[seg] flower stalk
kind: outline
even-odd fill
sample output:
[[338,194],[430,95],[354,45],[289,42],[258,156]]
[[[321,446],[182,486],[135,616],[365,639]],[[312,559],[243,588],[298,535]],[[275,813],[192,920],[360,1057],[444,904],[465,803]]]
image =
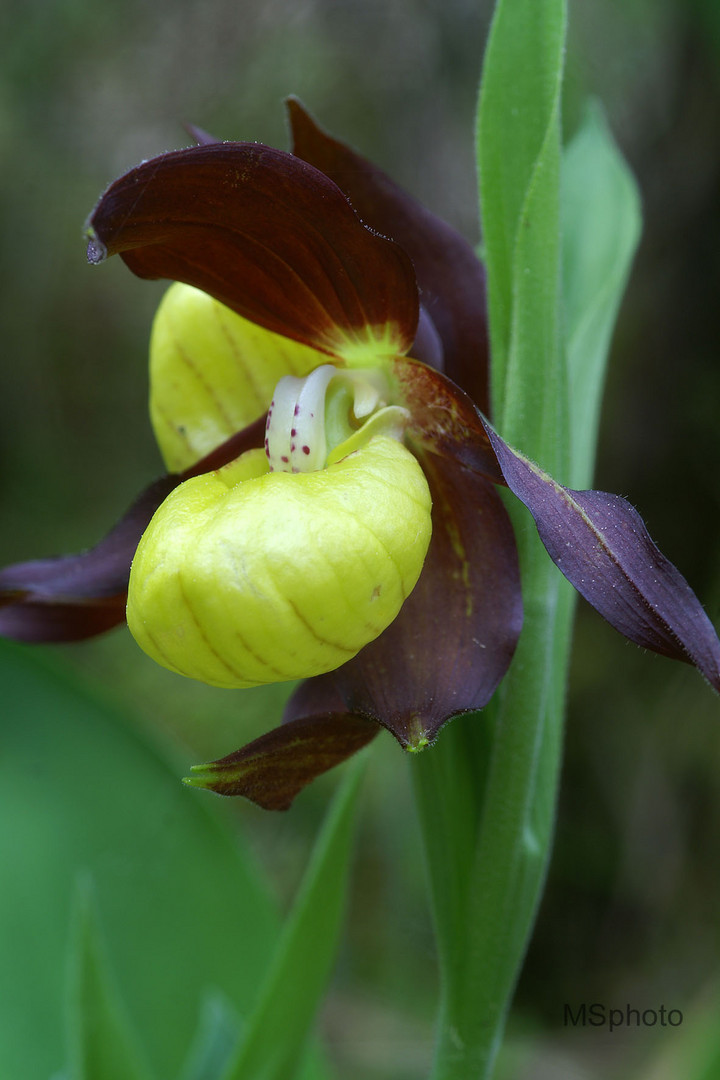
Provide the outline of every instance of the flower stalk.
[[[445,734],[446,748],[415,771],[415,785],[435,902],[443,993],[432,1080],[491,1078],[516,983],[534,921],[550,857],[562,743],[565,691],[575,594],[557,573],[520,507],[508,507],[518,540],[525,614],[524,626],[510,671],[480,722],[485,725],[482,748],[469,724],[454,723]],[[565,356],[561,334],[560,159],[560,98],[566,14],[563,0],[546,0],[530,12],[524,0],[503,0],[497,5],[484,64],[478,121],[478,150],[490,307],[491,385],[497,426],[504,438],[562,476],[571,453]],[[475,829],[464,827],[460,849],[439,845],[430,824],[430,804],[446,799],[452,804],[450,830],[461,813],[475,810]],[[526,75],[515,86],[526,123],[514,123],[506,76],[508,63]],[[471,766],[442,777],[445,762],[471,760],[479,751],[487,757],[481,776]],[[445,880],[455,881],[453,904],[440,902]],[[512,170],[514,200],[507,198],[505,168]]]

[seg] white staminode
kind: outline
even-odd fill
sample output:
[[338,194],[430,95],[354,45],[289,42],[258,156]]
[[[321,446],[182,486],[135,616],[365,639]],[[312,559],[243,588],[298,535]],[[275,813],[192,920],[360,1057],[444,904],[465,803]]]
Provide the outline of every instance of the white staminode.
[[266,429],[265,449],[271,471],[300,472],[316,471],[325,467],[329,452],[376,410],[386,404],[387,387],[385,378],[380,371],[340,370],[327,363],[319,367],[306,377],[285,376],[277,384],[268,413]]

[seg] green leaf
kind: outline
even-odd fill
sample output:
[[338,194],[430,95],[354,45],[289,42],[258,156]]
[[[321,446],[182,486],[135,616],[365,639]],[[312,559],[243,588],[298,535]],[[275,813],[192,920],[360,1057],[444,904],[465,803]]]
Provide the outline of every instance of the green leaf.
[[0,680],[3,702],[3,752],[0,758],[0,860],[6,869],[0,903],[0,1076],[47,1080],[64,1058],[63,1007],[67,926],[78,871],[91,872],[118,987],[155,1073],[164,1079],[178,1075],[207,989],[214,986],[230,1000],[241,1015],[249,1013],[278,937],[278,918],[252,862],[228,827],[230,806],[184,788],[179,779],[188,762],[172,767],[107,701],[76,684],[41,652],[0,642]]
[[431,749],[408,757],[415,797],[422,828],[438,945],[439,959],[444,977],[452,978],[452,972],[463,953],[468,909],[469,870],[473,862],[481,807],[491,746],[491,729],[482,714],[473,714],[455,718]]
[[295,903],[282,932],[281,940],[234,1060],[222,1080],[290,1080],[294,1077],[336,955],[342,925],[352,847],[352,836],[359,785],[366,758],[365,750],[350,764],[318,838]]
[[503,436],[554,470],[563,463],[566,414],[564,363],[560,347],[560,240],[559,217],[560,111],[566,17],[564,0],[498,0],[484,62],[478,114],[477,152],[488,283],[492,369],[493,418]]
[[[564,15],[562,3],[540,5],[549,24],[538,34],[535,54],[526,38],[533,23],[513,24],[509,12],[522,21],[525,3],[501,2],[488,56],[487,92],[479,140],[480,160],[485,162],[483,197],[488,273],[503,296],[491,310],[493,357],[500,356],[493,383],[500,406],[498,421],[507,440],[513,438],[555,473],[590,480],[604,372],[611,331],[637,237],[639,217],[634,187],[597,113],[591,113],[563,163],[565,244],[562,250],[566,312],[562,311],[560,289],[560,231],[559,110],[561,50],[551,60],[542,43],[557,42]],[[509,509],[516,527],[522,566],[525,624],[510,672],[486,713],[494,728],[482,811],[467,889],[467,932],[464,950],[446,982],[445,1007],[447,1027],[466,1044],[461,1055],[449,1040],[441,1055],[437,1077],[461,1077],[468,1061],[479,1077],[489,1075],[540,897],[551,846],[562,740],[565,687],[575,595],[549,561],[522,508]],[[515,98],[517,87],[509,88],[505,99],[491,50],[506,45],[524,89],[523,106]],[[525,173],[525,196],[518,198],[519,178],[506,200],[502,188],[513,162]],[[543,124],[527,121],[536,108],[547,122],[533,165],[525,148]],[[496,173],[486,171],[488,162],[499,163],[502,129],[506,157]],[[522,69],[545,65],[546,83]],[[544,93],[555,70],[555,96]],[[528,47],[524,58],[517,52],[523,39]],[[496,217],[505,224],[502,230],[491,227]],[[565,325],[567,345],[560,335]]]
[[[443,1012],[433,1080],[461,1080],[490,1077],[543,883],[551,842],[562,726],[564,688],[572,599],[519,508],[512,507],[522,566],[525,624],[511,669],[482,720],[493,730],[482,793],[465,795],[467,806],[476,798],[481,806],[475,842],[451,901],[437,902],[452,875],[449,859],[468,846],[466,823],[458,843],[448,840],[444,850],[426,827],[426,849],[434,893],[443,978]],[[490,318],[493,417],[501,434],[558,476],[566,471],[570,447],[565,353],[562,333],[560,212],[560,110],[566,22],[565,0],[498,0],[485,57],[479,103],[477,143]],[[444,737],[459,741],[458,757],[478,753],[466,726],[452,725]],[[466,785],[471,769],[452,776],[453,787],[444,797],[457,807],[462,799],[456,785]],[[463,936],[444,925],[461,905]]]
[[[586,477],[592,466],[605,362],[610,334],[637,235],[637,204],[633,186],[596,112],[589,117],[563,165],[565,245],[561,246],[561,162],[560,111],[566,12],[564,0],[498,0],[484,64],[478,119],[478,156],[489,302],[494,418],[501,433],[559,478]],[[433,889],[444,986],[442,1026],[433,1080],[490,1076],[541,892],[552,842],[574,594],[558,576],[520,506],[512,506],[522,567],[525,624],[511,669],[483,720],[493,728],[482,794],[466,791],[473,769],[454,769],[452,784],[442,770],[447,761],[477,752],[467,727],[453,726],[446,737],[455,741],[436,766],[435,787],[419,772],[418,798]],[[467,811],[475,797],[481,804],[475,841],[466,821],[455,827],[443,846],[427,811],[432,801]],[[465,929],[463,938],[449,926],[453,917]],[[465,870],[459,879],[455,862],[462,851]]]
[[229,1001],[221,994],[215,992],[208,995],[203,1003],[198,1029],[185,1065],[179,1080],[218,1080],[226,1067],[239,1037],[240,1023],[236,1012]]
[[71,957],[70,1014],[69,1018],[71,1075],[72,1080],[148,1080],[150,1072],[143,1058],[113,977],[101,937],[90,882],[81,880],[78,889],[75,933]]
[[566,348],[571,408],[571,465],[569,483],[573,488],[586,488],[591,484],[604,379],[611,335],[641,230],[641,210],[637,186],[609,131],[601,106],[594,101],[588,108],[581,128],[566,148],[562,165],[563,284]]

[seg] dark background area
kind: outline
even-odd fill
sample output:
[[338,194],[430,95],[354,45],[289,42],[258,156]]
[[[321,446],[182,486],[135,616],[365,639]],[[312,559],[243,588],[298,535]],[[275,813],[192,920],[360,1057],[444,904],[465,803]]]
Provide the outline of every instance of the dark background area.
[[[475,241],[477,230],[472,133],[476,90],[491,4],[466,0],[264,0],[129,4],[84,0],[28,1],[21,10],[0,12],[0,334],[0,563],[83,548],[98,539],[142,487],[162,470],[147,418],[147,337],[162,286],[135,281],[118,261],[97,269],[85,265],[81,226],[103,187],[140,159],[188,144],[181,123],[190,120],[220,136],[287,145],[281,99],[295,92],[330,131],[349,141]],[[663,1049],[657,1030],[610,1036],[562,1028],[563,1004],[596,1001],[681,1009],[692,1016],[718,991],[720,864],[720,712],[716,698],[695,673],[631,647],[581,604],[569,697],[568,732],[556,847],[545,900],[518,994],[511,1030],[516,1047],[531,1047],[534,1078],[652,1076],[648,1059]],[[645,229],[614,340],[597,471],[597,486],[623,494],[641,511],[653,536],[702,597],[716,625],[720,612],[720,5],[713,0],[572,0],[565,125],[570,136],[587,94],[599,96],[643,194]],[[430,1052],[436,977],[420,856],[404,760],[388,739],[378,748],[367,802],[347,945],[324,1024],[347,1077],[421,1076]],[[148,662],[123,630],[86,645],[55,650],[79,679],[101,684],[189,762],[223,754],[275,723],[279,693],[228,694],[177,679]],[[290,893],[305,860],[311,826],[322,815],[329,783],[304,794],[292,815],[271,819],[249,807],[224,807],[249,835],[284,894]]]

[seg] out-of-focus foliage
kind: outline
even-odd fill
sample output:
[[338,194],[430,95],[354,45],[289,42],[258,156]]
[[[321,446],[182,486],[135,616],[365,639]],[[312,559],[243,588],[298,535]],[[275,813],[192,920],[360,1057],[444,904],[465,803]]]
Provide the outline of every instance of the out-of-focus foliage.
[[[41,1080],[63,1065],[65,1009],[62,1002],[69,966],[80,997],[95,1010],[84,1026],[111,1029],[114,1006],[103,1007],[105,992],[98,950],[83,918],[78,959],[69,965],[71,914],[79,877],[93,881],[99,919],[104,923],[111,966],[117,973],[118,993],[158,1075],[174,1075],[189,1049],[204,992],[222,992],[239,1010],[249,1010],[277,934],[277,916],[251,862],[197,801],[186,799],[167,762],[100,696],[95,696],[16,647],[2,643],[0,654],[5,729],[2,736],[0,854],[5,876],[0,904],[1,979],[0,1074]],[[247,933],[234,935],[238,925]]]
[[[296,92],[325,125],[379,162],[421,199],[476,239],[472,113],[490,4],[467,0],[327,0],[116,4],[108,0],[29,0],[0,12],[0,334],[0,561],[86,547],[100,536],[141,487],[161,470],[146,414],[148,329],[162,287],[133,280],[119,264],[93,271],[84,262],[81,225],[103,185],[142,158],[188,143],[179,124],[188,119],[222,136],[285,144],[280,98]],[[531,1076],[543,1054],[553,1077],[609,1077],[660,1047],[657,1031],[632,1031],[629,1038],[562,1029],[563,1002],[640,999],[693,1013],[717,967],[720,815],[717,784],[720,749],[717,701],[693,674],[637,652],[581,607],[578,623],[557,844],[548,890],[518,996],[516,1030],[533,1046]],[[717,617],[720,610],[720,446],[716,416],[720,393],[720,144],[720,9],[714,0],[571,0],[565,130],[576,128],[588,92],[605,102],[611,127],[639,181],[646,225],[613,349],[596,485],[628,495],[643,513],[653,534]],[[401,756],[387,741],[375,755],[351,908],[349,937],[324,1023],[346,1079],[420,1076],[428,1060],[436,976],[421,867]],[[100,641],[54,653],[81,680],[103,681],[106,693],[177,745],[178,776],[192,763],[229,751],[276,720],[284,690],[236,695],[191,684],[154,668],[120,631]],[[329,779],[304,795],[292,815],[267,818],[250,808],[221,806],[233,828],[238,820],[285,897],[297,881],[333,782]],[[34,715],[27,697],[27,724],[53,722],[49,701]],[[59,957],[65,923],[47,937]],[[179,791],[179,803],[201,801],[205,794]],[[2,813],[22,815],[5,792]],[[82,800],[82,792],[68,786],[64,798]]]

